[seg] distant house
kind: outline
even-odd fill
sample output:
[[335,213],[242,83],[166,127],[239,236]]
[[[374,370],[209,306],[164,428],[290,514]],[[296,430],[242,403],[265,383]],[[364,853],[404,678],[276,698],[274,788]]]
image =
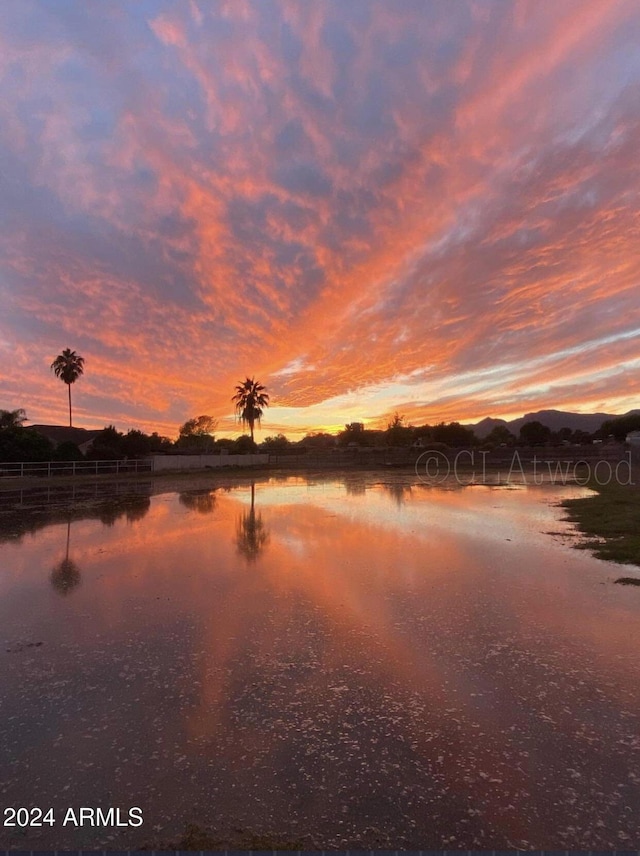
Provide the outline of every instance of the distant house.
[[36,425],[28,426],[29,430],[33,430],[49,439],[56,448],[63,442],[71,442],[75,444],[84,455],[86,453],[94,439],[101,433],[100,430],[91,430],[67,426],[45,425]]
[[633,431],[628,433],[626,437],[626,442],[631,445],[636,446],[640,445],[640,431]]

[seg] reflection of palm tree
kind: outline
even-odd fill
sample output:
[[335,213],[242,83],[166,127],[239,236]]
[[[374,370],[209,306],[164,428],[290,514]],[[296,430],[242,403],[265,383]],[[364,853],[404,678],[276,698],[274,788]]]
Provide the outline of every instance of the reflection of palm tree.
[[70,530],[71,520],[69,517],[67,530],[66,549],[65,558],[60,561],[53,569],[51,573],[50,580],[52,585],[57,592],[62,595],[67,595],[79,585],[81,580],[81,573],[79,567],[69,558]]
[[255,512],[255,482],[251,481],[251,506],[249,512],[245,513],[238,521],[236,536],[237,549],[249,561],[255,561],[268,542],[269,536],[260,514]]
[[217,497],[214,492],[208,489],[192,491],[179,493],[179,502],[187,508],[195,511],[200,514],[207,514],[213,512],[216,506]]

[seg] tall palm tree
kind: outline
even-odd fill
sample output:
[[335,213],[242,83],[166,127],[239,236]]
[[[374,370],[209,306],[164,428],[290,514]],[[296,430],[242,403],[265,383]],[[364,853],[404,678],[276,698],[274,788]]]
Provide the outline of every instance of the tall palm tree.
[[269,405],[269,397],[264,386],[252,378],[247,378],[243,383],[239,383],[236,387],[236,392],[232,399],[235,404],[237,413],[242,422],[249,425],[252,443],[254,440],[254,425],[257,421],[259,425],[263,413],[263,409]]
[[84,358],[68,348],[62,351],[51,364],[51,368],[57,377],[61,379],[68,386],[70,427],[72,427],[71,386],[83,373]]

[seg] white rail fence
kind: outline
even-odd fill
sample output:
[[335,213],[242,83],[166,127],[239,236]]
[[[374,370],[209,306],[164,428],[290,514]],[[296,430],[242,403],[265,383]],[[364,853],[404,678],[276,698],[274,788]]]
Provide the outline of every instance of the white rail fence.
[[100,460],[29,462],[0,462],[0,477],[4,478],[8,477],[21,478],[29,476],[36,476],[47,477],[69,475],[81,475],[122,474],[149,472],[153,470],[153,459],[143,460]]
[[114,474],[119,475],[168,471],[202,470],[223,467],[246,467],[269,464],[269,454],[250,454],[248,455],[199,455],[153,456],[146,459],[61,461],[35,462],[0,462],[0,478],[22,478],[32,476],[48,477],[61,476],[96,475]]

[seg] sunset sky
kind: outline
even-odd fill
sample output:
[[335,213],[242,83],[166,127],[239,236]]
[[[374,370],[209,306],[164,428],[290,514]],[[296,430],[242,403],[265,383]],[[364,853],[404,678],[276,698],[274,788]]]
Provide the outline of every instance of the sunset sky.
[[281,431],[294,439],[312,430],[336,431],[352,420],[383,428],[396,410],[415,423],[517,416],[543,407],[621,413],[640,405],[640,3],[636,0],[456,0],[312,0],[184,0],[88,3],[84,0],[2,0],[0,18],[0,409],[25,408],[30,422],[67,423],[67,390],[49,369],[53,358],[68,346],[85,357],[85,375],[73,386],[74,424],[85,427],[141,428],[175,436],[180,423],[201,413],[218,417],[220,433],[237,432],[230,398],[238,381],[255,374],[272,396],[258,439]]

